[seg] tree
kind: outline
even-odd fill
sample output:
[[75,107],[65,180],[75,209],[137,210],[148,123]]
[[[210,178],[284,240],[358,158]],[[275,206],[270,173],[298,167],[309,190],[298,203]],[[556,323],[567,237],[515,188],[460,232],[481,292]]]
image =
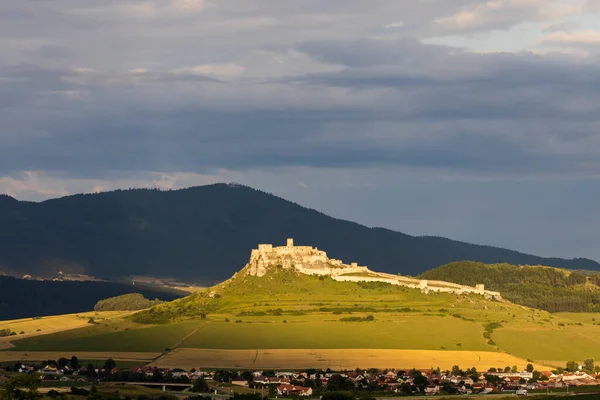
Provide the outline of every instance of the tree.
[[79,361],[77,357],[76,356],[72,356],[70,362],[70,364],[71,368],[75,370],[79,369]]
[[354,383],[347,378],[342,376],[339,374],[333,374],[329,379],[327,383],[327,389],[330,391],[337,391],[354,390]]
[[534,370],[534,368],[532,364],[530,362],[528,365],[527,363],[526,370],[527,372],[532,373]]
[[519,366],[515,365],[511,368],[511,372],[515,373],[518,372],[518,367]]
[[454,365],[451,371],[452,375],[457,376],[462,376],[463,374],[463,372],[458,365]]
[[577,371],[579,366],[577,362],[573,361],[569,361],[566,366],[566,370],[570,372],[574,372]]
[[4,388],[0,392],[0,400],[33,400],[41,398],[41,395],[37,392],[40,385],[40,376],[37,374],[25,374],[23,375],[18,375],[11,378],[5,383]]
[[108,372],[112,371],[116,366],[117,365],[115,361],[111,358],[110,358],[104,362],[104,370]]
[[352,394],[348,393],[341,393],[337,392],[339,393],[326,393],[322,396],[322,400],[354,400],[355,397]]
[[63,357],[62,357],[57,360],[57,364],[60,368],[64,369],[69,363],[69,360]]
[[204,392],[204,393],[209,391],[209,389],[208,385],[204,379],[204,378],[201,377],[196,380],[195,380],[192,388],[191,391],[195,393],[200,393]]
[[504,369],[504,372],[507,373],[511,371],[511,368],[508,366],[507,365]]
[[254,378],[254,376],[252,372],[250,371],[243,371],[240,376],[249,383],[249,384],[253,382]]
[[96,374],[95,367],[90,363],[89,363],[86,368],[87,372],[87,375],[90,380],[95,380],[96,376]]
[[592,359],[585,359],[583,369],[584,369],[589,372],[593,372],[594,370],[594,360]]

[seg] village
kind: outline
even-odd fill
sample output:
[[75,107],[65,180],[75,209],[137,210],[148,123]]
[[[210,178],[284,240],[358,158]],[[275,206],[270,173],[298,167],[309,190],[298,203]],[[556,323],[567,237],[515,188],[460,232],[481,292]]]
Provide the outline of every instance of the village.
[[133,384],[165,390],[191,391],[221,398],[241,394],[253,393],[268,398],[286,397],[319,398],[327,393],[340,391],[362,393],[369,396],[438,395],[514,394],[572,392],[584,387],[589,392],[600,392],[600,374],[588,371],[573,362],[568,365],[575,370],[567,372],[561,368],[553,371],[535,371],[530,363],[524,372],[515,367],[493,368],[481,373],[474,368],[463,370],[456,366],[446,372],[439,369],[417,370],[399,370],[357,369],[353,371],[309,370],[302,371],[244,370],[217,370],[213,371],[158,368],[151,366],[132,366],[121,368],[111,358],[98,367],[90,363],[81,367],[74,356],[71,360],[63,359],[41,363],[21,363],[0,367],[0,385],[16,375],[38,374],[43,386],[82,387],[113,382]]

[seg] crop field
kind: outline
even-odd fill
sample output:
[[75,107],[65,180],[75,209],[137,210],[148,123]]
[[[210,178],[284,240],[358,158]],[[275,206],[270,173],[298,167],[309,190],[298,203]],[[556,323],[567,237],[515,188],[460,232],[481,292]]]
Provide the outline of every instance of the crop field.
[[[516,365],[523,369],[526,365],[527,361],[507,354],[481,351],[403,350],[379,349],[321,349],[315,350],[291,349],[249,350],[195,349],[181,348],[168,353],[151,364],[159,367],[206,368],[252,368],[271,369],[302,368],[329,368],[336,370],[362,368],[426,368],[439,367],[443,369],[451,369],[455,364],[466,368],[473,366],[480,370]],[[548,368],[535,364],[536,368],[543,370]]]
[[[192,366],[220,367],[219,360],[231,366],[267,365],[271,367],[291,368],[306,361],[311,368],[324,365],[352,367],[384,366],[427,367],[453,365],[502,367],[522,364],[527,359],[550,365],[564,365],[568,360],[600,359],[600,328],[594,314],[550,313],[506,302],[487,300],[480,296],[443,293],[423,294],[418,290],[377,283],[359,284],[307,276],[298,276],[282,271],[261,278],[241,276],[215,288],[219,296],[209,296],[208,291],[198,292],[186,298],[160,305],[129,318],[122,313],[90,313],[15,321],[0,322],[0,328],[12,324],[12,330],[26,333],[0,340],[0,345],[12,343],[11,356],[2,351],[1,357],[36,357],[37,352],[67,356],[92,352],[100,359],[120,353],[139,354],[148,361],[161,354],[160,363],[172,363],[180,359]],[[87,323],[90,317],[94,318],[95,324]]]
[[600,359],[600,326],[586,325],[565,325],[554,328],[514,328],[510,327],[498,329],[492,336],[494,341],[504,350],[512,354],[517,354],[522,357],[542,361],[549,364],[563,366],[569,360],[581,361],[587,358]]
[[110,311],[111,312],[87,312],[83,313],[21,319],[15,320],[0,321],[0,329],[9,329],[17,334],[17,336],[0,338],[0,349],[6,349],[12,347],[11,341],[36,336],[43,335],[89,326],[88,320],[93,317],[96,322],[103,323],[121,318],[126,315],[131,314],[131,312]]
[[[301,317],[279,317],[274,321],[262,320],[238,323],[230,322],[209,322],[182,343],[180,347],[197,348],[238,349],[290,349],[371,348],[408,349],[441,349],[494,350],[484,341],[482,325],[451,317],[425,316],[404,316],[392,318],[388,315],[377,314],[375,321],[351,322],[305,320]],[[440,325],[444,325],[444,329],[440,329]]]
[[163,352],[167,348],[175,347],[181,339],[199,327],[200,321],[191,320],[167,325],[149,326],[141,326],[124,320],[114,324],[100,325],[70,330],[53,334],[28,338],[14,342],[15,350],[28,352],[39,351],[102,352]]
[[0,362],[19,361],[29,361],[52,360],[56,360],[61,357],[70,358],[74,355],[81,360],[106,360],[110,357],[116,361],[137,361],[141,365],[145,364],[149,362],[160,355],[160,353],[144,352],[91,352],[87,351],[83,352],[62,352],[58,351],[46,352],[30,352],[8,351],[0,351]]

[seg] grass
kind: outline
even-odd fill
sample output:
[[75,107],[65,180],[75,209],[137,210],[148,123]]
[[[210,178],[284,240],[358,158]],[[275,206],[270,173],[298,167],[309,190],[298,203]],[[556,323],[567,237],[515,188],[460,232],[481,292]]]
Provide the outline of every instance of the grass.
[[138,365],[143,365],[160,356],[161,352],[88,352],[55,351],[35,352],[0,351],[0,364],[17,361],[22,361],[33,362],[43,360],[56,360],[62,357],[69,359],[73,356],[77,356],[79,360],[95,360],[104,361],[110,358],[116,361],[129,361],[134,362]]
[[500,328],[492,334],[493,339],[501,348],[510,353],[519,355],[523,357],[538,360],[545,360],[549,363],[563,366],[569,360],[581,361],[587,358],[600,359],[600,326],[573,326],[565,325],[564,327],[546,328]]
[[[9,329],[15,332],[20,336],[21,332],[27,337],[42,335],[55,332],[89,326],[88,322],[91,317],[97,322],[104,323],[104,322],[120,318],[132,312],[110,311],[112,312],[89,312],[83,313],[21,319],[14,320],[0,321],[0,329]],[[0,349],[11,346],[2,346],[10,340],[16,340],[15,336],[9,338],[0,338]]]
[[14,351],[65,351],[76,352],[81,351],[94,352],[162,352],[167,348],[176,346],[178,341],[197,328],[201,322],[192,320],[165,325],[153,326],[141,326],[128,321],[122,320],[115,324],[99,325],[65,331],[50,335],[39,336],[16,341]]
[[[311,349],[306,351],[345,349],[374,349],[440,351],[445,354],[451,351],[480,352],[510,353],[523,359],[548,360],[551,365],[562,365],[570,360],[581,361],[585,358],[600,358],[600,327],[592,323],[593,314],[554,314],[509,303],[486,300],[482,296],[439,293],[422,294],[419,290],[381,283],[336,282],[329,278],[320,278],[278,269],[260,278],[240,274],[227,282],[170,303],[159,305],[134,317],[103,319],[99,324],[86,326],[46,335],[22,338],[13,337],[16,353],[47,351],[72,353],[84,351],[111,354],[123,351],[149,353],[162,353],[168,348],[218,349],[222,350]],[[344,318],[362,318],[373,314],[374,322],[339,322]],[[490,332],[485,332],[485,327],[497,323],[502,326]],[[370,366],[367,358],[352,368]],[[207,319],[198,318],[201,313],[207,313]],[[139,322],[163,322],[157,325]],[[423,360],[414,359],[415,364]]]
[[[405,349],[439,349],[443,347],[450,349],[463,348],[470,350],[492,350],[483,337],[483,330],[480,325],[452,317],[441,318],[437,317],[384,314],[378,317],[379,320],[368,322],[349,322],[341,323],[337,320],[323,321],[288,316],[264,318],[250,318],[242,323],[211,322],[182,342],[181,347],[229,349],[289,349],[376,348]],[[440,329],[440,325],[444,325],[444,329]]]

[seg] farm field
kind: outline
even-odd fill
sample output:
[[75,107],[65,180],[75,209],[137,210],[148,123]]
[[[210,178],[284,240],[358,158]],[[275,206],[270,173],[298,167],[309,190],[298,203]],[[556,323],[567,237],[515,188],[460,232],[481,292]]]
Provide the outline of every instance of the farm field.
[[35,336],[44,335],[89,326],[88,320],[91,318],[100,323],[104,323],[114,320],[119,320],[123,317],[131,314],[131,312],[112,311],[108,312],[90,312],[33,318],[20,319],[14,320],[0,321],[0,329],[8,329],[18,334],[16,336],[0,338],[0,350],[13,347],[10,342],[17,340]]
[[[191,365],[210,351],[217,352],[225,363],[248,365],[249,353],[254,366],[258,361],[290,368],[306,359],[314,367],[326,363],[346,365],[352,368],[391,365],[435,367],[464,361],[464,367],[520,365],[527,359],[554,366],[562,365],[571,360],[582,361],[586,358],[600,359],[600,326],[595,325],[594,314],[551,313],[510,303],[486,299],[481,296],[440,293],[423,294],[419,290],[378,283],[364,284],[341,282],[277,270],[263,277],[238,276],[220,285],[130,316],[124,313],[93,313],[0,323],[22,327],[25,335],[4,338],[6,344],[12,343],[12,356],[2,353],[2,357],[37,357],[38,351],[63,356],[93,352],[100,359],[110,356],[126,359],[117,353],[134,353],[148,361],[160,355],[159,362],[170,363],[179,356]],[[208,356],[202,365],[220,367]],[[94,324],[87,323],[90,316],[96,320]]]
[[492,338],[503,350],[513,354],[517,354],[522,357],[536,360],[555,365],[563,365],[570,360],[580,361],[587,358],[600,359],[600,326],[587,325],[566,325],[554,328],[516,328],[508,327],[499,329],[493,333]]
[[14,350],[27,352],[42,351],[99,352],[163,352],[167,348],[175,347],[181,339],[195,330],[201,322],[194,320],[157,326],[136,324],[126,320],[113,321],[113,323],[69,330],[49,335],[39,336],[24,339],[14,342]]
[[[385,314],[377,314],[374,321],[366,322],[350,322],[305,320],[301,317],[279,317],[275,320],[254,321],[250,320],[240,323],[228,322],[209,322],[201,329],[182,342],[181,347],[196,348],[239,349],[296,349],[367,348],[412,349],[440,349],[493,350],[492,346],[487,345],[483,335],[483,328],[478,324],[451,317],[427,316],[393,316]],[[444,325],[444,329],[439,329],[440,325]],[[324,318],[331,318],[330,314]]]
[[[527,361],[507,354],[481,351],[403,350],[379,349],[286,349],[252,350],[196,349],[181,348],[168,353],[151,364],[159,367],[206,368],[254,368],[275,369],[298,368],[330,368],[334,370],[353,369],[359,366],[363,367],[390,368],[429,368],[438,366],[443,369],[451,369],[453,365],[475,367],[480,370],[492,367],[502,367],[516,365],[522,368],[526,367]],[[548,368],[535,364],[536,368],[543,370]]]
[[104,361],[111,358],[117,361],[137,361],[141,364],[146,364],[161,354],[157,352],[131,352],[127,351],[123,352],[62,352],[58,351],[46,352],[30,352],[8,351],[0,351],[0,362],[21,361],[55,360],[62,357],[69,358],[75,356],[82,360],[99,360]]

